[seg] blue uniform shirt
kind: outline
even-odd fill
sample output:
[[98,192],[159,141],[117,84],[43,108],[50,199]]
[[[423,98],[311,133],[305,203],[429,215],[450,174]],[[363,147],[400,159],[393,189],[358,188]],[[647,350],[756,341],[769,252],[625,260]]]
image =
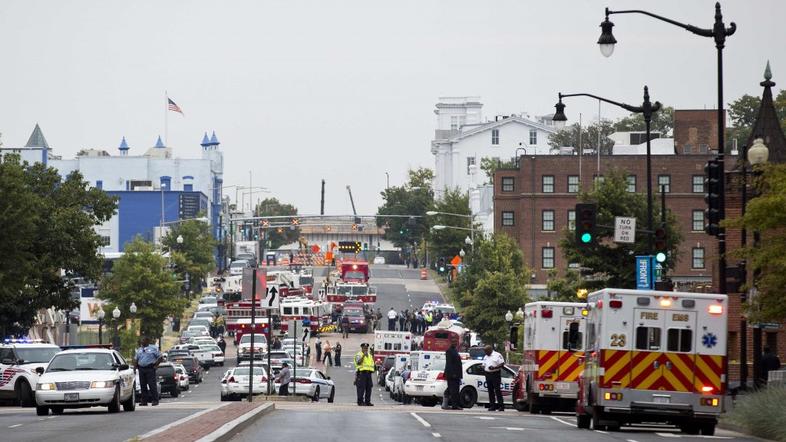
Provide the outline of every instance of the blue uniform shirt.
[[136,355],[136,359],[138,367],[148,367],[153,365],[161,356],[160,352],[156,346],[151,344],[146,347],[141,347],[137,350]]

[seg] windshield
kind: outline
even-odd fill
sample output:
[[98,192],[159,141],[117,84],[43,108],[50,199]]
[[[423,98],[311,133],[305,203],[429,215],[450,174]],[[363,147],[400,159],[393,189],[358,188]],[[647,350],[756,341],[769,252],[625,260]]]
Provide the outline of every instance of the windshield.
[[347,280],[349,279],[353,279],[357,280],[361,279],[365,279],[365,275],[363,272],[357,271],[349,271],[344,274],[343,279]]
[[301,276],[299,280],[300,284],[303,285],[313,285],[314,281],[313,277],[311,277]]
[[107,353],[69,353],[67,354],[61,354],[54,357],[48,367],[47,372],[62,371],[97,370],[113,370],[114,361],[111,355]]
[[230,265],[231,268],[243,268],[247,266],[249,262],[245,261],[234,261],[236,262],[232,262]]
[[215,297],[204,297],[200,302],[200,303],[205,304],[216,304],[217,302],[217,298]]
[[[259,343],[263,344],[267,342],[266,339],[265,335],[253,335],[254,336],[254,340],[255,344]],[[241,344],[246,343],[250,343],[251,341],[251,335],[243,335],[240,342]]]
[[362,310],[358,309],[345,309],[343,314],[347,316],[364,317],[364,313]]
[[[242,368],[236,368],[234,372],[234,375],[243,376],[248,376],[249,374],[249,368],[244,368],[240,367]],[[261,376],[266,374],[264,368],[260,367],[254,367],[253,372],[254,376]]]
[[21,348],[17,347],[16,352],[20,358],[26,363],[46,363],[50,361],[54,355],[61,351],[59,347],[50,347],[28,348]]
[[210,351],[217,351],[215,352],[222,351],[219,349],[221,348],[216,345],[199,345],[200,349]]

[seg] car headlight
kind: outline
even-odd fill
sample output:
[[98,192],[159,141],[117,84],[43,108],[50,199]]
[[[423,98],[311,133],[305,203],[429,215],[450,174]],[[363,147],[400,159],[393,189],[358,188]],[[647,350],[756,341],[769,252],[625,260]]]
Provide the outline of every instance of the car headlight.
[[56,385],[53,383],[38,383],[36,387],[36,389],[41,391],[56,390]]
[[114,381],[93,381],[91,384],[90,388],[109,388],[113,387],[114,383]]

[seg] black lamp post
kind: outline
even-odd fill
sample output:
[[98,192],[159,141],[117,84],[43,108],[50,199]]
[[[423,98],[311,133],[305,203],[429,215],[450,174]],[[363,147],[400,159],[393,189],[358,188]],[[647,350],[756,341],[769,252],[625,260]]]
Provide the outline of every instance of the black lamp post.
[[96,316],[98,320],[99,327],[98,331],[99,345],[102,345],[102,330],[103,322],[105,315],[105,313],[101,307],[100,306],[98,312],[96,312]]
[[[598,41],[602,54],[607,57],[611,56],[617,41],[612,33],[613,24],[609,19],[609,15],[633,13],[646,15],[682,28],[696,35],[713,38],[717,51],[717,110],[718,152],[717,159],[720,170],[724,171],[724,128],[723,75],[722,54],[725,43],[726,37],[734,34],[736,30],[736,25],[733,21],[728,28],[724,25],[720,2],[715,3],[715,21],[712,28],[707,29],[681,23],[643,10],[627,10],[613,11],[607,8],[605,10],[605,19],[601,24],[602,33]],[[721,227],[717,230],[719,262],[719,292],[725,294],[727,290],[726,277],[726,241],[725,228]],[[721,222],[725,217],[725,176],[721,172],[719,187],[721,192],[719,196],[720,205],[719,212]]]
[[651,125],[652,115],[660,109],[662,105],[658,102],[652,103],[649,96],[648,87],[644,86],[643,104],[640,106],[633,106],[586,93],[566,94],[558,93],[559,101],[555,106],[556,112],[552,119],[559,126],[563,126],[567,119],[564,112],[565,105],[561,102],[563,98],[579,96],[583,96],[590,97],[611,104],[615,105],[633,113],[642,113],[645,122],[646,132],[646,168],[647,198],[648,246],[648,254],[654,253],[653,238],[654,227],[653,226],[653,205],[651,163]]

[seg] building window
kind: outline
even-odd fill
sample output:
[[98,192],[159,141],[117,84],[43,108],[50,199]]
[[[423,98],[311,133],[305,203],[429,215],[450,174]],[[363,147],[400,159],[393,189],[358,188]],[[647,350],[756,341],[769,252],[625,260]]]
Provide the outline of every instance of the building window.
[[502,192],[513,192],[514,190],[514,186],[515,178],[513,177],[502,177]]
[[555,231],[554,222],[554,210],[542,210],[542,231]]
[[692,192],[695,193],[703,193],[705,192],[704,185],[704,176],[700,175],[693,175],[692,178]]
[[491,144],[494,145],[499,145],[499,130],[497,129],[493,129],[491,133]]
[[184,184],[184,191],[187,192],[192,192],[193,190],[193,184]]
[[555,267],[554,257],[555,251],[554,247],[542,247],[542,269],[550,269]]
[[595,175],[593,177],[593,182],[595,187],[596,187],[604,183],[605,181],[605,176],[599,175],[601,176]]
[[634,175],[629,175],[626,177],[627,185],[627,192],[634,193],[636,192],[636,176]]
[[471,171],[471,166],[475,165],[476,163],[476,159],[473,155],[473,157],[467,157],[467,175],[470,175]]
[[109,230],[100,230],[99,232],[98,230],[99,239],[100,237],[99,242],[101,247],[109,247],[111,244],[111,234]]
[[662,186],[664,187],[664,193],[670,193],[670,175],[658,175],[658,186],[657,191],[660,191]]
[[537,132],[537,130],[531,129],[529,132],[529,144],[532,145],[537,145],[538,141]]
[[692,210],[692,231],[704,231],[704,210]]
[[514,212],[512,211],[502,211],[502,225],[505,226],[514,226],[515,224]]
[[542,192],[545,193],[554,193],[554,176],[552,175],[545,175],[543,176],[542,177]]
[[103,181],[101,180],[97,180],[96,182],[96,186],[94,186],[98,189],[103,189]]
[[569,231],[575,231],[575,229],[576,213],[574,209],[571,209],[567,211],[567,223]]
[[579,176],[577,175],[570,175],[566,178],[568,178],[568,184],[567,189],[568,193],[578,193],[579,189]]
[[705,269],[705,249],[702,247],[694,247],[692,250],[692,269]]

